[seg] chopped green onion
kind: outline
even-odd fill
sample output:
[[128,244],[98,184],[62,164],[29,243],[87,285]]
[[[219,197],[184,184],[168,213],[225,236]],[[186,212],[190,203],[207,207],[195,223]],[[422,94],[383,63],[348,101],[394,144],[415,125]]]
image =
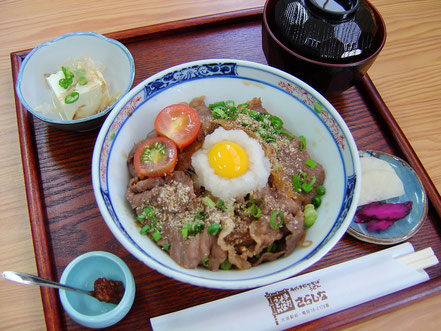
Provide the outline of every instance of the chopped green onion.
[[217,119],[225,119],[227,118],[226,114],[224,110],[220,108],[214,108],[216,109],[212,110],[212,116]]
[[220,210],[221,209],[222,212],[225,212],[226,211],[226,207],[224,202],[223,200],[219,200],[217,206]]
[[265,204],[265,201],[261,198],[257,198],[253,200],[256,205],[256,202],[261,202],[260,208],[263,208]]
[[200,220],[201,220],[205,219],[206,215],[204,211],[201,211],[197,213],[195,217],[195,219]]
[[157,242],[162,238],[162,236],[160,232],[158,231],[160,230],[155,229],[153,233],[152,234],[153,239]]
[[[64,75],[64,78],[63,78],[59,80],[59,84],[62,88],[67,89],[73,82],[74,75],[73,74],[68,67],[66,67],[62,66],[61,68]],[[68,103],[67,101],[66,103]],[[71,101],[70,103],[72,103]]]
[[[281,211],[277,210],[272,212],[270,220],[270,225],[272,229],[276,230],[280,228],[283,224],[284,220],[284,215]],[[280,220],[276,225],[275,223],[276,219],[279,214],[280,216]]]
[[324,186],[320,185],[316,187],[316,193],[321,196],[325,194],[326,194],[326,188]]
[[321,205],[321,197],[318,195],[314,196],[312,199],[312,203],[316,209]]
[[240,113],[236,111],[233,113],[231,113],[229,118],[231,119],[229,120],[234,120],[239,114]]
[[315,222],[318,217],[318,215],[313,204],[307,204],[304,209],[304,222],[306,227],[311,227]]
[[275,141],[275,137],[273,135],[269,134],[260,134],[260,135],[265,142],[270,143]]
[[86,85],[88,82],[87,78],[83,76],[79,77],[79,84],[82,85]]
[[69,94],[65,97],[65,100],[64,100],[66,104],[71,104],[75,102],[79,99],[79,93],[77,92],[73,92]]
[[[257,219],[258,218],[259,218],[261,214],[261,210],[264,206],[265,204],[263,199],[259,198],[253,200],[253,205],[252,216]],[[261,201],[261,206],[257,205],[256,203],[257,201]]]
[[232,265],[232,264],[227,258],[225,261],[220,264],[220,268],[223,270],[227,270],[231,269]]
[[283,122],[279,117],[275,116],[271,116],[269,119],[272,127],[274,127],[276,129],[281,129],[283,125]]
[[74,78],[74,75],[73,74],[68,67],[61,66],[63,67],[61,67],[63,73],[65,76],[65,78],[71,79],[69,78]]
[[266,251],[272,253],[276,252],[277,248],[276,244],[274,243],[273,243],[267,247]]
[[151,228],[150,225],[147,224],[143,226],[140,231],[140,234],[144,235],[147,234],[147,233],[150,229]]
[[307,183],[307,182],[302,183],[301,187],[304,192],[307,193],[311,192],[313,188],[313,185],[316,181],[316,177],[314,176],[311,177],[311,182]]
[[249,105],[248,103],[244,103],[240,104],[236,107],[238,108],[240,113],[242,113],[246,111],[248,109]]
[[252,216],[257,219],[258,218],[260,217],[261,213],[261,208],[259,206],[255,205],[254,206],[252,213]]
[[187,239],[188,237],[188,229],[186,225],[184,225],[180,230],[181,232],[181,236],[182,234],[183,239]]
[[208,207],[216,207],[216,205],[214,201],[208,196],[206,196],[202,198],[202,202]]
[[203,259],[202,263],[204,267],[208,267],[209,263],[210,263],[210,259],[208,258],[204,258],[206,259]]
[[298,137],[300,141],[299,146],[299,150],[302,151],[306,148],[306,138],[304,136],[300,136]]
[[214,104],[209,104],[209,108],[212,109],[220,107],[225,107],[226,104],[225,101],[219,101],[221,102],[212,103]]
[[308,193],[312,191],[313,187],[308,183],[304,183],[301,185],[301,189],[306,193]]
[[[264,204],[264,200],[260,198],[256,199],[254,199],[245,201],[242,205],[242,207],[245,211],[250,212],[253,217],[255,218],[259,218],[261,214],[261,208],[263,208]],[[256,201],[261,201],[262,203],[262,205],[260,206],[256,204]],[[250,205],[249,207],[247,206]]]
[[[209,105],[209,109],[210,108],[212,112],[212,116],[217,119],[225,119],[234,120],[239,114],[239,107],[235,107],[235,102],[232,100],[226,100],[228,101],[223,101],[214,103]],[[243,106],[243,104],[242,104],[238,106]]]
[[299,176],[294,174],[292,177],[292,182],[295,193],[296,192],[300,193],[301,191],[301,181]]
[[180,230],[182,235],[183,239],[187,239],[189,235],[195,235],[201,232],[205,228],[205,224],[203,223],[187,223],[182,226]]
[[84,68],[80,68],[76,70],[75,73],[77,75],[78,81],[80,85],[85,85],[89,82],[88,81],[86,77],[86,72]]
[[286,135],[289,139],[293,139],[295,138],[294,134],[293,134],[290,132],[286,131],[282,129],[281,131],[280,129],[280,134],[282,134]]
[[205,224],[203,223],[190,223],[191,225],[191,232],[196,233],[200,233],[205,228]]
[[155,217],[156,216],[156,212],[155,211],[151,206],[147,206],[147,207],[143,209],[139,216],[136,218],[141,221],[145,219],[151,219]]
[[317,164],[316,162],[310,159],[308,159],[305,161],[305,165],[306,165],[312,168],[316,168]]
[[69,79],[63,78],[59,80],[59,84],[62,88],[66,89],[73,83],[73,79]]
[[[251,211],[253,207],[254,203],[254,200],[248,200],[244,202],[241,207],[246,211]],[[247,206],[250,205],[249,207]]]
[[156,225],[159,221],[159,219],[155,219],[153,220],[151,225],[153,226],[151,227],[155,227]]
[[318,102],[315,102],[313,106],[315,112],[319,114],[322,112],[323,112],[324,108],[322,104]]
[[222,230],[222,226],[218,223],[213,223],[207,228],[207,232],[212,235],[215,236]]
[[168,243],[166,244],[161,248],[164,250],[169,250],[171,245]]
[[264,120],[264,116],[263,113],[250,109],[248,112],[248,115],[253,119],[259,122],[262,122]]

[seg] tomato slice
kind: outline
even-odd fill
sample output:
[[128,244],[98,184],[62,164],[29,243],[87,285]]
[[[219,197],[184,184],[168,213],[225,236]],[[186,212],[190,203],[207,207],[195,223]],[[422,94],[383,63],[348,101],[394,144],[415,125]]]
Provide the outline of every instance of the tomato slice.
[[138,146],[134,154],[134,167],[139,177],[159,177],[167,174],[171,174],[173,171],[177,162],[177,149],[175,144],[169,139],[165,137],[156,137],[145,140]]
[[199,116],[196,110],[186,105],[180,104],[174,104],[167,107],[160,111],[155,120],[154,125],[156,131],[158,135],[165,136],[172,140],[180,150],[189,145],[197,138],[201,125]]

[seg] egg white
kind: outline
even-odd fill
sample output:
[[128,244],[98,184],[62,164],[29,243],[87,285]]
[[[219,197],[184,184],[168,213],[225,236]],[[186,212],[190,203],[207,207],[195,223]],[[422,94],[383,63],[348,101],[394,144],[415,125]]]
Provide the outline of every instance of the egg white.
[[[250,137],[243,130],[226,130],[219,126],[212,134],[206,136],[202,148],[193,154],[192,159],[192,165],[198,177],[199,183],[214,196],[224,200],[240,197],[265,186],[269,177],[271,168],[271,164],[269,160],[265,155],[264,151],[258,141]],[[246,173],[240,176],[233,178],[225,178],[216,174],[209,163],[208,152],[214,145],[223,141],[230,141],[239,145],[246,151],[249,161],[249,167]]]

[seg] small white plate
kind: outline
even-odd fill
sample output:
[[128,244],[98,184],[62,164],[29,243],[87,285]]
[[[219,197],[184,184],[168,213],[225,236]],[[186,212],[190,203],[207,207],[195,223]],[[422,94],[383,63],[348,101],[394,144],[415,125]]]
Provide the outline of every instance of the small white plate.
[[413,201],[412,209],[409,215],[404,218],[397,221],[391,226],[385,230],[367,231],[366,227],[366,223],[356,223],[354,218],[350,225],[347,232],[354,237],[363,241],[371,243],[387,245],[399,243],[409,239],[421,228],[427,216],[428,204],[425,190],[419,178],[413,169],[403,160],[395,156],[380,151],[368,150],[362,150],[360,153],[360,159],[366,155],[375,157],[388,162],[392,166],[396,173],[403,183],[405,191],[404,195],[395,198],[384,200],[384,202],[393,203],[398,203],[408,201]]

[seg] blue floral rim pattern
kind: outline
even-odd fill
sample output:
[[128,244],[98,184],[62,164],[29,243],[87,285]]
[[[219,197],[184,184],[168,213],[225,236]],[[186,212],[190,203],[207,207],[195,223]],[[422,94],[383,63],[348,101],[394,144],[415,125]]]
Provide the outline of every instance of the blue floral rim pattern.
[[[151,259],[165,268],[188,276],[202,278],[212,281],[221,281],[214,275],[209,278],[194,275],[162,263],[151,256],[130,237],[117,217],[109,195],[107,170],[108,166],[108,156],[111,151],[114,141],[121,129],[130,117],[142,104],[168,88],[193,80],[210,77],[223,78],[238,78],[249,80],[251,78],[241,76],[239,70],[241,66],[235,63],[210,63],[202,65],[197,65],[173,71],[146,84],[143,89],[134,94],[123,106],[106,132],[99,156],[100,174],[100,188],[102,197],[115,224],[131,243]],[[348,139],[343,130],[330,112],[313,96],[293,81],[288,80],[284,77],[277,77],[279,81],[278,86],[270,85],[272,87],[282,91],[299,100],[310,108],[334,137],[341,157],[343,153],[348,153]],[[345,170],[344,181],[345,181],[341,207],[339,215],[329,232],[320,244],[306,256],[302,260],[308,259],[329,242],[345,220],[347,216],[354,197],[354,190],[357,180],[355,172],[355,161],[351,158]],[[297,261],[282,270],[276,270],[277,273],[292,267],[301,261]],[[243,278],[237,279],[232,278],[228,281],[247,281]],[[268,85],[265,81],[257,81],[261,84]],[[260,70],[252,67],[246,69]],[[271,75],[278,76],[272,72]]]

